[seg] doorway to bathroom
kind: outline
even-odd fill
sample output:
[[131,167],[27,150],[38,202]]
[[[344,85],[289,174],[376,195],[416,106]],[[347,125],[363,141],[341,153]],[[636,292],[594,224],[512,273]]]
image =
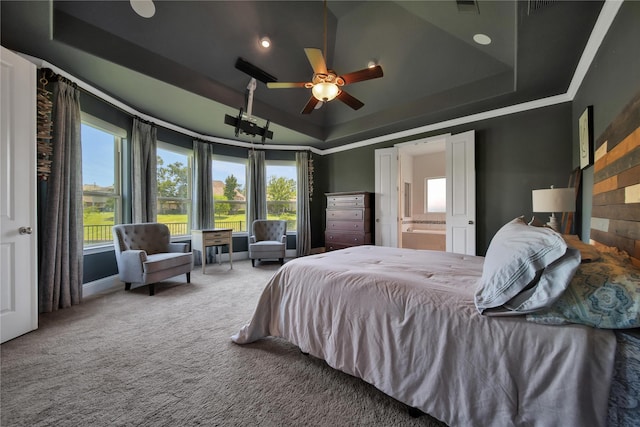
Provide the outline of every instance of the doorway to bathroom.
[[398,247],[417,249],[426,249],[442,251],[446,251],[446,156],[445,137],[430,141],[412,142],[398,146],[400,187],[399,197],[401,202],[400,229],[398,240]]
[[376,245],[421,249],[442,250],[473,255],[475,251],[475,150],[474,131],[470,131],[460,134],[448,134],[397,144],[391,148],[376,150]]

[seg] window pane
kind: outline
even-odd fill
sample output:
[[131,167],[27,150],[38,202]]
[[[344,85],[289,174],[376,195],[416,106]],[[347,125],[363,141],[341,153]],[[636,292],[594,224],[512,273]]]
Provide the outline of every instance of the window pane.
[[446,178],[428,178],[426,187],[427,195],[427,212],[440,212],[438,213],[446,212]]
[[94,127],[86,123],[81,123],[83,196],[84,246],[108,243],[113,241],[111,230],[113,225],[119,223],[120,203],[119,179],[118,178],[119,168],[117,155],[119,138],[110,133]]
[[297,227],[297,180],[296,167],[294,162],[280,162],[278,163],[267,163],[266,169],[267,181],[267,203],[268,219],[281,219],[287,221],[287,231],[295,231]]
[[82,169],[84,190],[88,190],[115,193],[116,174],[115,161],[115,145],[116,137],[113,135],[84,123],[82,123],[81,128],[82,152]]
[[158,222],[165,224],[169,227],[172,236],[190,234],[191,200],[191,168],[190,155],[167,149],[168,144],[163,144],[157,148],[157,176],[158,198],[158,213],[157,218]]
[[243,232],[247,231],[246,222],[246,162],[243,160],[234,161],[230,158],[220,157],[214,157],[212,164],[214,208],[214,223],[216,228],[232,228],[234,232]]

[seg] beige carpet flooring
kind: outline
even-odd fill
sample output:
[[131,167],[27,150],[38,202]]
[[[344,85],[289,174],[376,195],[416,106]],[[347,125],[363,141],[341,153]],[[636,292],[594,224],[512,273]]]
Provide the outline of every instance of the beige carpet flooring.
[[225,264],[208,266],[207,275],[202,275],[199,267],[193,270],[191,284],[185,283],[184,276],[156,285],[156,296],[148,296],[146,287],[89,297],[81,305],[40,316],[40,329],[0,345],[1,361],[0,394],[0,421],[2,426],[362,426],[441,426],[428,416],[412,419],[404,405],[388,397],[367,383],[328,367],[323,361],[301,354],[296,347],[280,339],[270,338],[245,346],[233,344],[228,338],[250,319],[261,291],[280,264],[264,263],[252,269],[250,261],[236,261],[232,270]]

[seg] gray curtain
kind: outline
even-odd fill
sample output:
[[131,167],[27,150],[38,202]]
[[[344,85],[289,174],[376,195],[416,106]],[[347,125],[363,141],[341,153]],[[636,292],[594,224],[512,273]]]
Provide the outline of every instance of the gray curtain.
[[80,92],[74,85],[64,81],[59,81],[54,84],[53,115],[53,155],[50,175],[47,187],[45,215],[42,225],[41,238],[42,251],[40,261],[39,288],[39,312],[49,312],[79,304],[82,299],[83,261],[83,215],[82,192],[82,156],[81,135]]
[[[201,141],[193,140],[193,147],[194,162],[193,173],[192,212],[192,229],[206,229],[214,227],[214,207],[212,166],[213,144]],[[193,253],[194,265],[202,265],[201,254],[199,250]],[[207,261],[213,260],[213,247],[207,248],[208,256]]]
[[248,158],[248,168],[247,191],[248,196],[247,205],[247,229],[250,234],[252,222],[257,219],[267,219],[266,176],[265,151],[260,151],[250,150]]
[[157,215],[157,141],[156,137],[157,131],[156,127],[137,118],[134,118],[131,142],[132,142],[132,213],[133,223],[150,222],[155,222]]
[[297,179],[297,232],[296,255],[299,257],[309,255],[311,251],[311,238],[309,196],[309,156],[308,152],[296,152]]

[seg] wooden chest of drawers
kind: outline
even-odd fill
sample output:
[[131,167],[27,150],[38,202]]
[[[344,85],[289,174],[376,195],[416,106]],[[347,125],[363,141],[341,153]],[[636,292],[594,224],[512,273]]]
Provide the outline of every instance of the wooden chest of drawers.
[[325,249],[328,251],[366,244],[371,244],[371,216],[370,193],[366,192],[343,192],[341,193],[326,193],[327,201],[325,239]]

